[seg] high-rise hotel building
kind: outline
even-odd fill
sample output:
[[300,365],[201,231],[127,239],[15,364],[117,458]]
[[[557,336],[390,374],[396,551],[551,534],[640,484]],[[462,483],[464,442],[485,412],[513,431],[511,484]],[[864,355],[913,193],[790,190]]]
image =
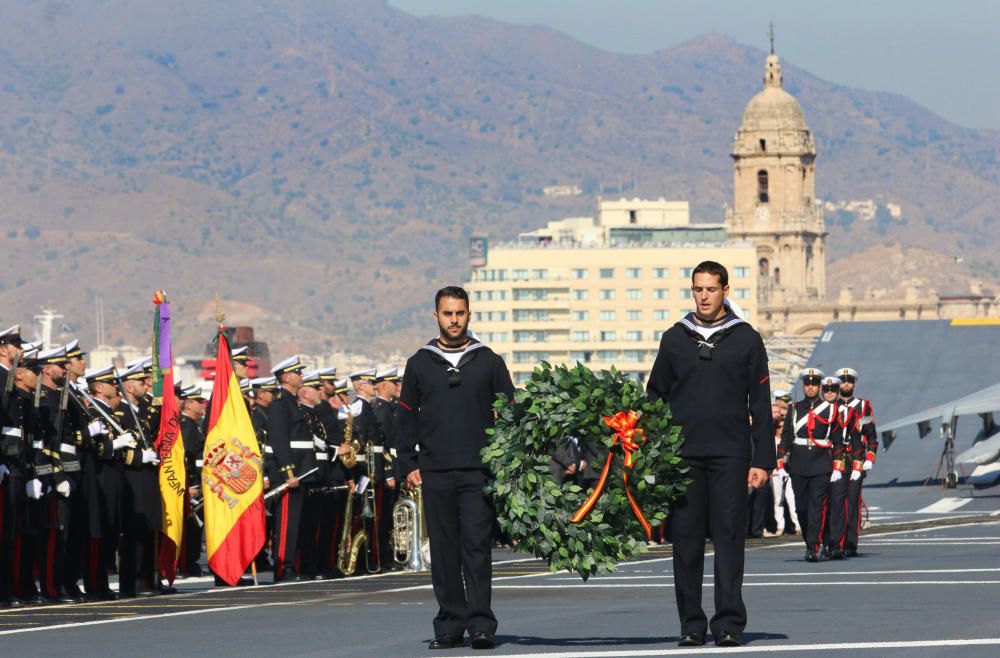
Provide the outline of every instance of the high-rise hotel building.
[[598,216],[552,221],[544,228],[520,235],[516,242],[486,245],[484,239],[473,239],[474,266],[466,286],[470,296],[472,332],[505,358],[517,385],[524,382],[541,361],[572,364],[578,361],[593,369],[615,367],[644,383],[654,359],[662,332],[695,307],[691,298],[691,270],[702,260],[717,260],[730,272],[730,295],[752,323],[757,304],[756,251],[752,243],[728,241],[723,224],[691,224],[687,201],[624,200],[600,202]]

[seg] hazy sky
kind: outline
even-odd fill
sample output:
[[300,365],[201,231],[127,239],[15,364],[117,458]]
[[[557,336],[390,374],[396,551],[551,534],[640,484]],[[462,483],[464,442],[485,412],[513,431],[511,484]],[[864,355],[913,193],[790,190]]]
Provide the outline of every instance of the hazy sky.
[[708,32],[721,32],[749,45],[766,49],[768,22],[775,22],[776,51],[786,60],[822,78],[847,86],[901,93],[960,126],[1000,129],[1000,0],[881,0],[821,2],[788,0],[389,0],[390,4],[416,15],[480,15],[508,22],[544,24],[598,47],[615,52],[644,53],[664,49]]

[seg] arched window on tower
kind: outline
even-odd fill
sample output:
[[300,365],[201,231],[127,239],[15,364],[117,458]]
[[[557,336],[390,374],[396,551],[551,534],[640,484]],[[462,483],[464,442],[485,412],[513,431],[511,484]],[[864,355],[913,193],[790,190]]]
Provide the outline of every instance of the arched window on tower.
[[757,172],[758,188],[758,198],[761,203],[768,203],[769,199],[768,178],[768,174],[766,170],[761,170]]
[[770,275],[769,259],[765,258],[760,258],[758,262],[759,270],[759,275],[765,277]]
[[780,268],[775,266],[774,271],[774,283],[780,285],[781,282],[780,277]]
[[759,141],[760,151],[762,152],[766,152],[766,140],[762,137]]

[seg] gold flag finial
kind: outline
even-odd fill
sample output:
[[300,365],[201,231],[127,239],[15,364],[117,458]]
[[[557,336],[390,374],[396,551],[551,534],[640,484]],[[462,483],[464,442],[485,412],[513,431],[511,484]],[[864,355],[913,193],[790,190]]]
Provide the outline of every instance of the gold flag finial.
[[216,319],[220,328],[222,328],[225,317],[222,311],[222,307],[220,297],[217,292],[215,295]]

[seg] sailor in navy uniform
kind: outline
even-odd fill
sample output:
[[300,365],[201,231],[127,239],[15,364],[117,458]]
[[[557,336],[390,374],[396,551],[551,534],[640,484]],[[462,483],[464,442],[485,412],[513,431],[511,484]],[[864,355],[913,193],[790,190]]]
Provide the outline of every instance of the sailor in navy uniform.
[[[201,470],[203,466],[205,437],[202,422],[206,414],[206,401],[198,385],[182,386],[179,382],[175,387],[181,407],[180,426],[185,455],[185,464],[189,506],[192,499],[203,498]],[[181,553],[179,557],[179,567],[185,576],[197,577],[205,575],[199,563],[202,550],[203,529],[194,514],[188,514],[185,518]]]
[[831,476],[833,469],[833,446],[841,441],[838,434],[842,432],[837,405],[823,400],[819,394],[824,373],[817,368],[808,368],[801,373],[804,397],[789,405],[777,453],[779,474],[786,472],[791,476],[799,520],[806,546],[806,560],[813,563],[820,559]]
[[830,480],[830,489],[827,508],[827,517],[824,554],[831,559],[843,559],[843,540],[847,518],[847,491],[850,478],[860,476],[860,461],[857,468],[858,476],[854,476],[851,467],[854,456],[861,450],[860,435],[850,422],[851,414],[847,408],[839,404],[841,380],[836,377],[825,377],[821,383],[821,395],[824,401],[837,407],[838,425],[832,449],[832,470]]
[[36,347],[22,342],[19,324],[0,332],[0,393],[3,397],[0,406],[0,490],[0,607],[19,607],[24,605],[25,591],[29,600],[35,597],[30,567],[18,549],[18,544],[24,545],[19,536],[24,532],[27,508],[26,484],[31,478],[31,449],[27,439],[31,405],[26,404],[21,389],[16,386],[19,371],[23,370],[28,349]]
[[[274,398],[277,387],[276,379],[272,376],[255,378],[250,380],[250,395],[253,399],[251,414],[251,420],[263,459],[263,475],[265,492],[277,478],[273,450],[270,445],[267,435],[267,411]],[[258,570],[273,570],[273,564],[268,557],[268,541],[265,545],[256,559]],[[272,501],[268,499],[265,503],[267,512],[266,519],[266,537],[272,537],[274,528],[272,506]]]
[[863,481],[874,464],[878,448],[878,443],[874,412],[871,402],[854,396],[858,373],[850,368],[843,368],[837,371],[837,375],[842,381],[840,392],[841,404],[851,412],[851,422],[860,434],[860,449],[853,457],[852,470],[847,489],[847,522],[842,546],[845,557],[856,557],[861,526],[861,509],[863,505],[862,491]]
[[302,511],[306,493],[299,477],[316,467],[314,438],[306,417],[298,403],[298,392],[302,385],[303,365],[296,355],[278,363],[272,370],[280,386],[268,409],[267,424],[267,435],[274,457],[278,482],[271,485],[289,484],[274,507],[275,527],[272,549],[275,555],[275,581],[300,579],[296,567]]

